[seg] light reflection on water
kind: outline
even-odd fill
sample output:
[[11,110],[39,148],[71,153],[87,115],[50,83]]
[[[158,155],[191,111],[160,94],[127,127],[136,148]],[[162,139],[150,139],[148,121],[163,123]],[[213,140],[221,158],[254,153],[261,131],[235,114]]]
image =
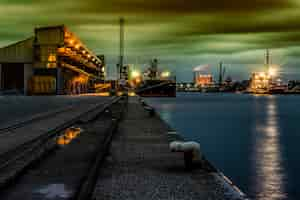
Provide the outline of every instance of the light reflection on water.
[[[254,134],[258,134],[254,138],[254,154],[253,163],[255,170],[256,175],[254,177],[253,184],[257,193],[257,199],[262,200],[273,200],[282,199],[286,198],[284,186],[284,178],[283,171],[282,158],[279,139],[280,139],[280,133],[278,127],[277,120],[277,106],[276,101],[274,96],[270,96],[267,101],[267,105],[265,105],[265,111],[266,113],[265,120],[256,120],[256,129]],[[255,111],[261,112],[260,110]]]

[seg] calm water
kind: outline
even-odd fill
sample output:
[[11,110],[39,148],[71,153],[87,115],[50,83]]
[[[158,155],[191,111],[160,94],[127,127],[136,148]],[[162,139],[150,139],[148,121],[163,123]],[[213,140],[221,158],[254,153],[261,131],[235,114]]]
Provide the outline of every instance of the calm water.
[[261,199],[272,200],[279,199],[300,200],[300,159],[300,96],[256,96],[241,94],[207,94],[191,93],[193,94],[181,93],[176,99],[168,98],[153,98],[146,100],[152,105],[157,108],[161,115],[172,127],[176,129],[187,139],[195,140],[199,142],[203,151],[208,159],[247,194],[254,199]]

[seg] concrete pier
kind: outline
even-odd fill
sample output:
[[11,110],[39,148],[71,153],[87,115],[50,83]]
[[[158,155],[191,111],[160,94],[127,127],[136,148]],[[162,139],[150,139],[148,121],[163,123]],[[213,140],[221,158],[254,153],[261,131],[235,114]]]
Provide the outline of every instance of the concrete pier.
[[246,199],[246,197],[219,172],[211,169],[208,162],[203,166],[191,171],[185,170],[183,153],[174,153],[169,150],[169,142],[176,137],[168,125],[157,116],[150,116],[148,111],[145,110],[136,97],[129,97],[128,109],[123,120],[120,122],[119,127],[111,146],[110,153],[105,162],[100,172],[96,186],[94,191],[93,198],[101,200],[124,199],[138,200],[145,199],[176,199],[180,200],[189,199]]
[[[87,197],[79,199],[135,200],[160,199],[168,200],[203,199],[207,200],[224,199],[247,199],[245,195],[214,167],[209,163],[205,157],[192,168],[187,169],[185,165],[184,152],[171,152],[169,145],[173,140],[184,140],[181,136],[159,117],[157,113],[151,107],[140,101],[138,97],[129,97],[128,104],[125,97],[99,114],[92,111],[85,115],[83,119],[79,118],[72,126],[81,128],[83,132],[74,138],[69,144],[62,147],[56,145],[62,145],[60,141],[53,138],[46,141],[41,141],[41,148],[37,148],[37,142],[31,143],[33,149],[28,145],[21,145],[23,149],[19,148],[20,144],[32,139],[52,128],[84,112],[94,104],[94,98],[89,99],[82,105],[73,110],[57,114],[55,117],[46,118],[20,128],[24,131],[6,133],[1,136],[2,140],[0,150],[2,163],[7,159],[9,163],[3,167],[0,176],[0,183],[4,183],[0,193],[1,199],[73,199],[84,191]],[[22,155],[25,150],[25,156],[18,160],[14,158]],[[112,99],[106,98],[102,101],[112,102]],[[91,119],[90,115],[95,115]],[[90,176],[90,171],[94,172]],[[109,145],[112,137],[112,143]],[[96,100],[101,103],[100,99]]]

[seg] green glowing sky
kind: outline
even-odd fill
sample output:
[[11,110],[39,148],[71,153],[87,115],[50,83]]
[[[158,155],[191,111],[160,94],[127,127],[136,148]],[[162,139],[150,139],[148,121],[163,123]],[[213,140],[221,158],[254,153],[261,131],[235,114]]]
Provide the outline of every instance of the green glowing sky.
[[118,50],[118,20],[120,16],[126,18],[126,55],[128,63],[138,63],[142,65],[148,62],[149,58],[158,57],[162,67],[171,69],[180,80],[191,80],[193,67],[204,64],[211,64],[213,73],[219,61],[223,60],[228,67],[227,71],[236,79],[247,78],[250,72],[258,69],[264,61],[264,52],[267,47],[272,51],[272,63],[280,64],[282,74],[289,78],[300,78],[299,58],[300,52],[300,0],[168,0],[64,0],[0,0],[0,17],[1,21],[0,34],[0,46],[6,45],[25,38],[33,34],[33,28],[37,26],[64,24],[68,26],[70,30],[78,35],[92,51],[107,55],[111,75],[115,66]]

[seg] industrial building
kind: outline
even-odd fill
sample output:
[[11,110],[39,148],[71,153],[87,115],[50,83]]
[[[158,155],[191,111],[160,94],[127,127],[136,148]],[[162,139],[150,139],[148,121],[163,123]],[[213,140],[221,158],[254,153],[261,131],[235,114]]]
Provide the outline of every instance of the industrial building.
[[195,75],[195,84],[198,86],[204,87],[205,86],[209,86],[214,84],[213,77],[211,74],[200,74],[198,73],[196,77]]
[[0,91],[13,90],[24,91],[24,94],[77,94],[87,92],[95,83],[99,83],[105,79],[105,65],[104,56],[97,56],[84,45],[75,34],[69,31],[65,25],[36,28],[32,37],[0,49]]

